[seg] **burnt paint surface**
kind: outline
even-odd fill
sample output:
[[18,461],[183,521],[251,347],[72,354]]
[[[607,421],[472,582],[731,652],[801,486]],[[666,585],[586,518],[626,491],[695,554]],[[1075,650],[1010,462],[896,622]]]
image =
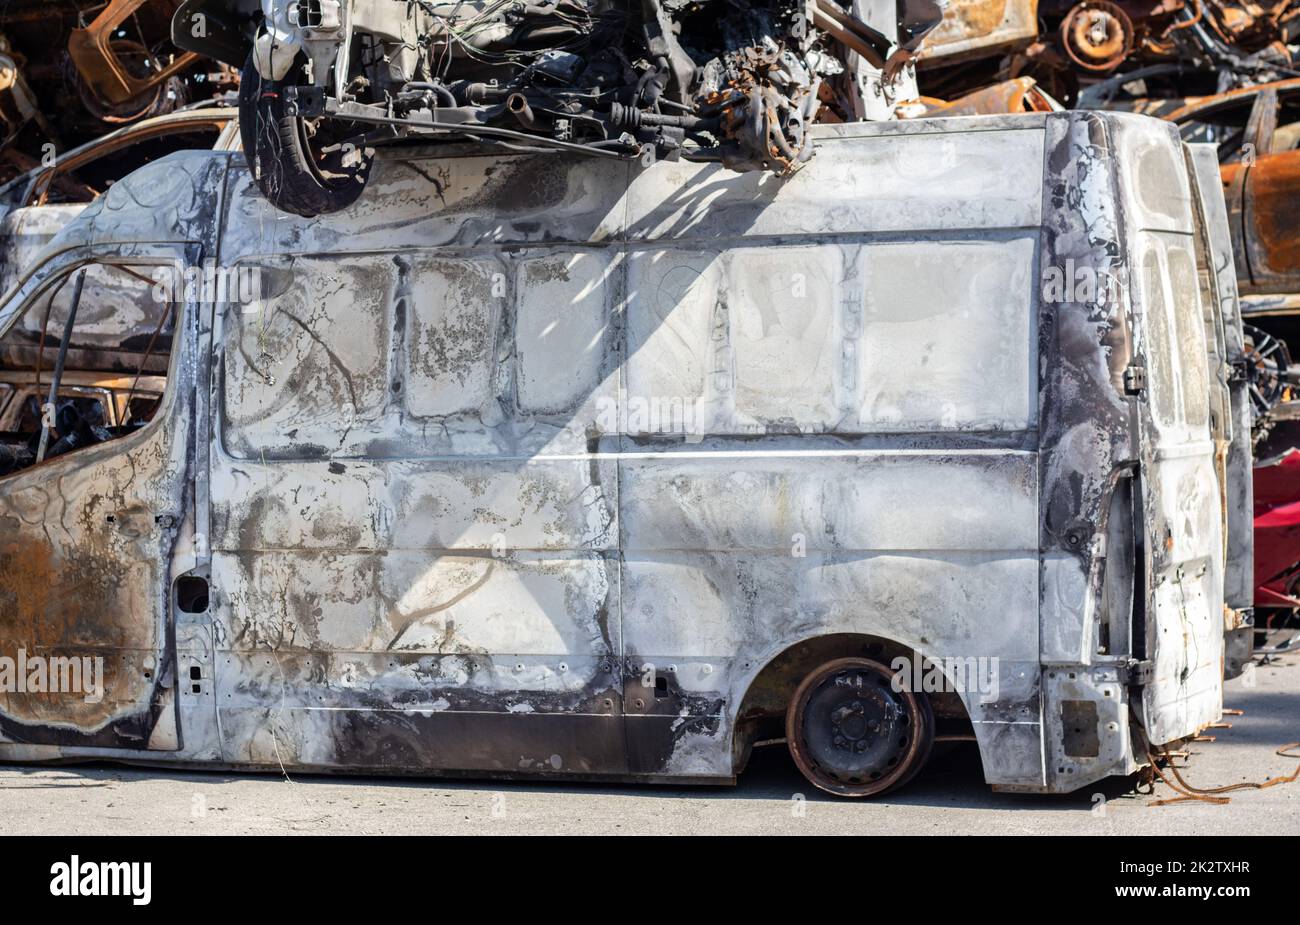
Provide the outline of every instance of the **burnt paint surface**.
[[1139,120],[1125,120],[1117,136],[1133,147],[1136,169],[1118,177],[1129,220],[1127,245],[1134,256],[1133,289],[1138,351],[1147,370],[1148,387],[1139,409],[1147,572],[1147,657],[1152,661],[1155,679],[1142,690],[1142,716],[1147,735],[1156,744],[1191,735],[1218,718],[1221,710],[1224,615],[1223,515],[1211,410],[1229,402],[1222,382],[1211,377],[1207,359],[1211,351],[1204,318],[1215,306],[1203,304],[1196,257],[1196,191],[1180,153],[1162,144],[1175,128]]
[[[838,141],[871,162],[872,183],[846,160],[820,159],[821,182],[775,185],[687,165],[661,165],[647,175],[619,165],[494,157],[392,163],[350,217],[261,221],[262,201],[238,174],[224,259],[271,266],[285,283],[258,312],[224,311],[213,334],[212,555],[215,693],[226,760],[332,765],[727,778],[732,772],[731,729],[749,680],[789,644],[828,632],[873,632],[973,655],[994,647],[1012,660],[998,704],[977,705],[992,739],[1035,717],[1033,669],[1036,610],[1031,302],[1039,201],[993,198],[993,170],[1010,159],[1033,171],[1043,156],[1036,128],[1003,134],[905,132],[889,145]],[[948,486],[907,517],[878,515],[884,499],[945,479]],[[1016,776],[1021,755],[1002,747],[993,776]],[[947,282],[921,273],[939,254],[955,270]],[[992,638],[981,634],[982,611],[1004,611]],[[927,211],[925,235],[909,231],[908,209]],[[952,615],[931,628],[923,614]],[[841,191],[828,212],[824,190]]]
[[[196,366],[197,316],[185,307],[178,312],[184,332],[170,364],[171,385],[153,423],[133,435],[52,460],[0,481],[0,654],[103,659],[103,699],[87,699],[85,692],[0,694],[0,740],[26,745],[141,750],[178,748],[173,630],[170,605],[172,569],[185,557],[178,550],[182,524],[192,518],[195,469],[193,385]],[[12,291],[0,315],[0,330],[8,333],[26,324],[25,312],[42,310],[51,284],[101,254],[105,229],[113,242],[106,255],[143,265],[193,256],[186,233],[212,247],[222,166],[201,155],[179,158],[111,191],[89,207],[23,273],[23,284]],[[92,327],[102,323],[93,301],[106,295],[88,287],[84,300]]]
[[[1049,123],[1043,266],[1073,268],[1074,289],[1041,307],[1039,356],[1042,379],[1042,643],[1047,789],[1069,790],[1141,761],[1128,747],[1128,696],[1140,696],[1145,734],[1157,743],[1192,734],[1219,716],[1221,684],[1218,655],[1223,645],[1221,495],[1207,408],[1199,418],[1194,406],[1209,402],[1209,352],[1198,291],[1191,190],[1172,128],[1146,119],[1079,114]],[[1083,715],[1084,702],[1096,705],[1098,722],[1109,730],[1097,755],[1079,755],[1069,744],[1082,734],[1063,717]],[[1108,571],[1127,560],[1143,566],[1131,587],[1132,603],[1106,594]],[[1134,478],[1139,538],[1124,530],[1108,531],[1109,519],[1134,516],[1115,494],[1127,478]],[[1158,680],[1139,692],[1122,683],[1127,662],[1153,658]],[[1124,380],[1130,367],[1146,386],[1130,388]],[[1085,277],[1105,282],[1091,288],[1076,285]]]
[[[1067,789],[1085,781],[1043,765],[1046,709],[1038,664],[1088,665],[1091,628],[1080,610],[1097,563],[1065,541],[1102,505],[1108,468],[1129,434],[1125,400],[1114,396],[1124,347],[1113,318],[1092,305],[1049,311],[1038,302],[1044,254],[1112,267],[1126,254],[1105,155],[1108,117],[1056,116],[824,128],[824,156],[787,184],[690,164],[628,165],[469,154],[379,160],[369,193],[348,212],[306,221],[271,212],[234,160],[220,261],[261,267],[272,282],[256,306],[219,306],[199,321],[195,511],[173,571],[195,570],[212,581],[209,611],[175,616],[182,760],[252,767],[727,778],[734,773],[732,733],[748,685],[776,656],[804,640],[844,633],[884,637],[934,657],[999,657],[999,696],[964,695],[990,783],[1019,790]],[[1105,664],[1078,690],[1053,687],[1054,702],[1123,693]],[[1122,733],[1089,773],[1125,771],[1132,762]],[[123,233],[168,237],[137,210],[119,222]],[[1046,187],[1009,195],[1005,177],[1039,175],[1047,165]],[[7,758],[94,754],[7,749]]]
[[184,508],[190,457],[188,414],[174,396],[159,414],[170,418],[132,437],[64,457],[6,479],[0,487],[0,632],[5,655],[16,659],[21,648],[28,656],[103,658],[104,697],[98,702],[89,702],[81,692],[0,694],[0,736],[15,742],[145,748],[162,709],[172,703],[173,670],[169,634],[169,567],[177,517]]

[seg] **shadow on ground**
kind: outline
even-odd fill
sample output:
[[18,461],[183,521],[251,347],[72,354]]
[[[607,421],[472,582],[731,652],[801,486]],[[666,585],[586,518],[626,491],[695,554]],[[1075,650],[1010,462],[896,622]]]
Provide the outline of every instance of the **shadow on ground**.
[[[294,784],[309,787],[355,783],[372,791],[430,789],[466,793],[482,792],[572,794],[592,798],[622,796],[719,801],[789,801],[799,798],[815,802],[839,802],[843,799],[816,790],[799,774],[783,744],[757,749],[735,787],[676,786],[571,782],[549,779],[515,780],[345,776],[290,774]],[[1146,800],[1137,790],[1137,776],[1109,778],[1067,795],[1010,794],[994,792],[984,781],[978,750],[973,743],[958,743],[936,751],[925,771],[903,790],[874,800],[875,805],[964,809],[1059,811],[1079,812],[1099,800]],[[1260,765],[1258,780],[1295,770],[1295,760],[1274,755],[1277,749],[1300,739],[1300,691],[1280,690],[1269,683],[1254,687],[1238,679],[1225,690],[1225,707],[1244,710],[1244,715],[1223,717],[1233,728],[1212,731],[1218,741],[1193,745],[1189,772],[1211,771],[1220,750],[1240,748],[1256,751]],[[261,775],[215,771],[131,767],[118,764],[0,766],[9,776],[0,789],[40,790],[110,786],[142,780],[167,780],[194,784],[231,783]],[[1285,671],[1295,664],[1289,660],[1255,667],[1260,673]]]
[[[294,784],[307,787],[355,784],[372,789],[439,789],[443,791],[569,794],[591,797],[618,796],[729,801],[790,801],[801,797],[811,802],[840,802],[842,798],[816,791],[800,774],[783,745],[757,749],[736,786],[675,786],[556,781],[544,779],[518,780],[339,776],[289,774]],[[978,751],[973,743],[961,743],[948,753],[934,757],[924,771],[902,791],[874,800],[876,804],[962,808],[1058,810],[1078,811],[1089,804],[1092,792],[1102,792],[1108,801],[1134,791],[1132,779],[1116,778],[1068,796],[996,794],[984,782]],[[144,768],[105,763],[20,766],[0,766],[0,770],[20,776],[0,783],[0,789],[46,790],[60,788],[104,787],[141,780],[167,780],[194,784],[231,783],[264,775],[164,768]]]

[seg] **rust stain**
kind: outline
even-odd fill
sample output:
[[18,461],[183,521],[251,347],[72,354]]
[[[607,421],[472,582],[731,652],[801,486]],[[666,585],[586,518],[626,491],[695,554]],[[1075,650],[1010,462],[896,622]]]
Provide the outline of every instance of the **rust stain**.
[[105,558],[81,555],[69,559],[60,556],[48,541],[28,539],[0,545],[0,656],[12,660],[39,658],[102,658],[103,698],[96,703],[85,699],[86,691],[0,691],[5,716],[27,723],[56,722],[90,730],[101,726],[114,714],[114,705],[148,698],[153,683],[138,670],[139,654],[124,645],[133,636],[132,615],[118,606],[116,585],[121,571]]
[[1049,112],[1053,110],[1050,100],[1032,77],[1021,77],[1002,82],[950,101],[923,99],[926,108],[923,117],[938,117]]
[[[1300,214],[1295,207],[1295,194],[1300,188],[1300,157],[1280,155],[1262,158],[1251,170],[1252,198],[1248,215],[1253,221],[1263,261],[1272,272],[1289,273],[1300,270]],[[1227,182],[1228,177],[1225,171],[1223,179]]]
[[990,33],[1001,24],[1006,14],[1007,0],[956,0],[945,10],[945,15],[953,20],[967,37],[981,37]]

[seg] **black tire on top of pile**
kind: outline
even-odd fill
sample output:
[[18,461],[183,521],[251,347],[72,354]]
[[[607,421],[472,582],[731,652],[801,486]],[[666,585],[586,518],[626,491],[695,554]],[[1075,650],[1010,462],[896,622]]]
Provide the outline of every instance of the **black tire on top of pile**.
[[360,151],[351,165],[343,166],[345,152],[341,149],[326,153],[315,151],[309,142],[304,119],[290,114],[283,87],[295,85],[302,77],[302,65],[297,63],[282,82],[264,81],[254,66],[251,54],[242,71],[239,101],[240,130],[246,159],[261,192],[277,208],[300,216],[311,217],[343,210],[356,201],[365,188],[373,161],[373,151]]

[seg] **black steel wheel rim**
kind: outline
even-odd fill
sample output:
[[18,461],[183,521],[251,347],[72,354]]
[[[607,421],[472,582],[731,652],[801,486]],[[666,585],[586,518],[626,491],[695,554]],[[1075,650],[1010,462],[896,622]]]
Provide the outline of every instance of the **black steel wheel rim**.
[[866,665],[854,664],[827,673],[805,691],[800,706],[798,750],[808,768],[829,784],[845,788],[885,786],[905,770],[916,752],[918,735],[915,700],[908,692],[894,689],[892,677]]

